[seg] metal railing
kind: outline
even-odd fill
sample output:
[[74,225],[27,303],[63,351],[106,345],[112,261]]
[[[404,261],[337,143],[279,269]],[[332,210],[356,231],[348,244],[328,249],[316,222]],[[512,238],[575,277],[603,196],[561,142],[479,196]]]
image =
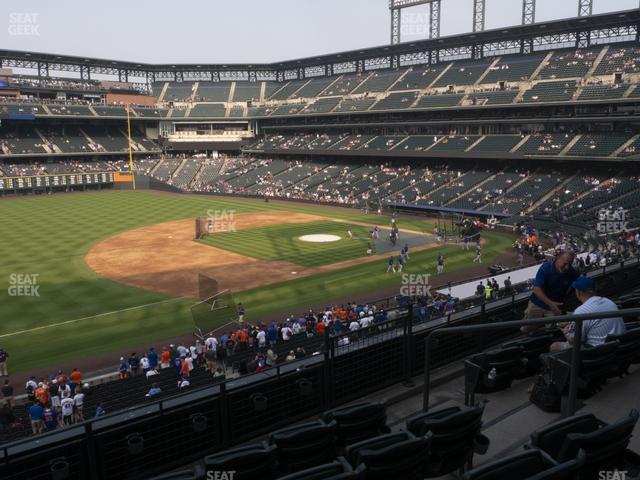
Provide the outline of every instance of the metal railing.
[[[550,323],[579,317],[499,322],[520,317],[527,301],[525,293],[513,299],[503,299],[453,315],[450,323],[468,326],[449,328],[446,317],[419,323],[411,321],[411,311],[401,311],[397,318],[373,325],[368,331],[348,332],[335,336],[325,336],[323,348],[316,354],[263,371],[195,389],[90,420],[61,430],[0,446],[0,477],[9,480],[21,480],[27,476],[31,478],[50,478],[49,461],[63,457],[74,474],[71,478],[96,480],[121,477],[144,478],[197,460],[210,453],[236,445],[372,393],[396,383],[409,380],[426,368],[427,381],[434,365],[442,366],[483,351],[518,333],[517,327],[524,324]],[[608,293],[632,288],[640,282],[640,270],[630,265],[625,268],[608,267],[614,274],[599,285]],[[477,323],[486,324],[485,331],[495,331],[490,335],[445,336],[435,347],[432,341],[438,331],[474,331]],[[143,439],[144,454],[131,453],[129,439]],[[638,309],[615,312],[618,316],[640,313]]]
[[[640,307],[630,309],[623,309],[610,312],[573,315],[565,315],[516,321],[498,322],[489,324],[440,328],[429,332],[425,340],[424,379],[423,411],[427,412],[429,408],[431,361],[430,357],[433,339],[440,336],[451,334],[475,333],[499,330],[511,330],[517,327],[535,326],[542,327],[549,324],[557,325],[558,323],[575,322],[573,345],[582,345],[582,325],[585,320],[604,319],[629,316],[640,316]],[[576,405],[577,385],[582,348],[572,348],[569,390],[567,397],[567,410],[562,413],[566,416],[571,416],[575,413]]]

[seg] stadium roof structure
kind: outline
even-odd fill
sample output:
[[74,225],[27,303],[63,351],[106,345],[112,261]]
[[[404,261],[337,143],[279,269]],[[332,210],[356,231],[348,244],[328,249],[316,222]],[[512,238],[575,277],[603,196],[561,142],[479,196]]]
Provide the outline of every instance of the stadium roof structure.
[[148,83],[155,81],[250,81],[273,80],[281,81],[347,73],[353,73],[418,64],[434,64],[441,61],[475,59],[513,53],[528,53],[556,48],[585,48],[592,45],[628,41],[638,41],[640,28],[640,8],[623,11],[543,22],[397,44],[264,64],[153,64],[10,50],[0,50],[0,67],[11,67],[37,70],[38,76],[49,77],[51,71],[80,73],[80,79],[90,80],[92,74],[110,75],[122,82],[128,82],[130,78],[143,78]]

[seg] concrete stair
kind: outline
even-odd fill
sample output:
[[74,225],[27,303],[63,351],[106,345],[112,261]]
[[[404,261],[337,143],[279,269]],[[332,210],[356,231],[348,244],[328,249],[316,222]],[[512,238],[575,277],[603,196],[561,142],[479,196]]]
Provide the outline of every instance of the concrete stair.
[[577,174],[571,176],[567,178],[546,194],[533,204],[530,208],[526,210],[526,214],[534,211],[549,200],[551,198],[559,191],[562,189],[577,176]]
[[575,135],[573,139],[559,152],[558,156],[566,156],[567,152],[569,152],[576,144],[582,137],[582,134],[577,134],[579,135]]

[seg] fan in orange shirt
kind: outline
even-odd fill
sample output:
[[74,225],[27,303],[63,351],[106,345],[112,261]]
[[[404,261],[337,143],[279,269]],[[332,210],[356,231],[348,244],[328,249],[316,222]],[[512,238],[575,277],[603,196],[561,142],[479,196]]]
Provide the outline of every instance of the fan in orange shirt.
[[40,384],[39,382],[39,386],[35,391],[35,397],[37,398],[41,405],[44,405],[48,403],[49,399],[48,389],[45,384],[41,382]]
[[81,372],[78,371],[75,367],[69,376],[69,379],[78,385],[81,384]]
[[166,346],[162,349],[161,356],[161,368],[167,368],[170,366],[171,360],[170,352]]

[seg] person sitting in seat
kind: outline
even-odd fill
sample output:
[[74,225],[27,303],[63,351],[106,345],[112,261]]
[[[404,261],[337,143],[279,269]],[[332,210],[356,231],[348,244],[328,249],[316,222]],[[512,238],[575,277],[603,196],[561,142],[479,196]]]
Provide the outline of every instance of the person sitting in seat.
[[[596,295],[594,281],[586,276],[582,276],[575,280],[572,285],[575,291],[576,296],[582,304],[574,311],[574,315],[617,311],[618,307],[614,302],[607,298]],[[619,335],[626,332],[626,328],[622,317],[612,317],[614,318],[584,320],[582,324],[582,341],[583,345],[594,347],[604,344],[608,335]],[[554,342],[551,346],[551,351],[555,352],[570,348],[573,346],[575,326],[574,322],[570,322],[562,328],[566,339],[566,342]]]

